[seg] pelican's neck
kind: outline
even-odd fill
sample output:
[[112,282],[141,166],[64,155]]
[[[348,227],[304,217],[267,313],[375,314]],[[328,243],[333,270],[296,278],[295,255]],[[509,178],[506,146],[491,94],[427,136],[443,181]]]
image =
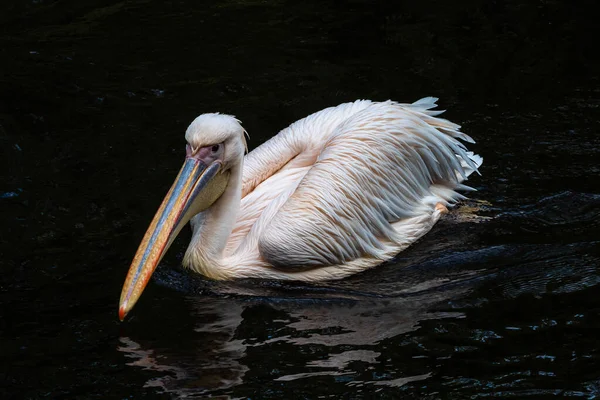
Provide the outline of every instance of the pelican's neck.
[[193,224],[193,237],[184,257],[183,265],[212,279],[228,279],[227,269],[222,267],[221,263],[224,256],[224,250],[236,220],[240,205],[242,188],[242,173],[243,169],[242,162],[230,168],[230,178],[226,189],[217,201],[205,211],[196,217]]

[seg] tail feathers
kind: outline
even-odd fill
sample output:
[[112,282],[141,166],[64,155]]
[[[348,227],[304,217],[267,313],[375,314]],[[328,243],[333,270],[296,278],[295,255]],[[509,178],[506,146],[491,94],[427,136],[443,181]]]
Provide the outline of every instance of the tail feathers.
[[466,152],[468,159],[469,160],[465,160],[461,157],[457,155],[460,160],[461,166],[463,168],[463,172],[457,171],[456,173],[458,184],[455,189],[457,190],[470,191],[475,191],[476,189],[470,187],[461,183],[470,176],[473,172],[477,172],[477,174],[481,175],[477,169],[482,165],[483,161],[482,157],[470,151]]
[[[475,141],[468,135],[460,131],[460,125],[454,123],[445,119],[439,118],[424,118],[425,121],[440,130],[448,134],[453,137],[460,139],[468,143],[475,143]],[[422,113],[430,117],[435,117],[445,112],[447,110],[431,110],[437,106],[436,102],[439,99],[435,97],[425,97],[411,104],[399,104],[405,108],[409,108]]]
[[409,104],[398,104],[405,108],[413,109],[415,111],[434,117],[443,113],[446,110],[430,110],[438,106],[436,103],[439,99],[435,97],[425,97],[413,103]]
[[460,139],[468,143],[470,143],[472,144],[476,142],[468,135],[464,133],[457,130],[454,130],[451,134],[455,137]]
[[[427,123],[439,131],[444,133],[452,137],[468,143],[475,143],[475,141],[468,135],[460,131],[460,126],[452,122],[442,118],[433,118],[445,111],[443,110],[431,110],[437,106],[438,97],[425,97],[410,104],[399,104],[402,108],[410,109],[415,112],[424,114],[421,118]],[[483,164],[483,158],[471,151],[464,151],[463,156],[457,155],[464,172],[457,172],[458,181],[461,182],[474,172],[479,173],[478,168]],[[461,190],[475,190],[465,185],[461,185]],[[457,143],[461,149],[466,150],[466,147],[461,143]]]
[[440,99],[439,98],[433,97],[429,96],[431,97],[425,97],[414,102],[412,102],[414,103],[407,105],[415,108],[419,108],[424,110],[428,110],[437,106],[436,102]]
[[483,161],[483,158],[479,155],[469,150],[466,154],[475,166],[475,168],[473,168],[465,163],[461,162],[465,168],[465,173],[466,171],[467,176],[474,172],[476,172],[480,175],[478,168],[482,165]]
[[429,204],[433,206],[438,203],[441,202],[446,205],[450,205],[456,203],[457,201],[466,199],[466,197],[460,193],[456,192],[454,188],[450,188],[444,185],[433,185],[429,188],[431,195],[424,198],[422,202],[425,204]]

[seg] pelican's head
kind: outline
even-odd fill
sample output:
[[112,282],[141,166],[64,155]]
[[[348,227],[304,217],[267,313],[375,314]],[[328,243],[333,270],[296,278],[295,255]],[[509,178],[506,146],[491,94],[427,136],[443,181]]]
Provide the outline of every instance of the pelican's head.
[[160,207],[148,229],[140,245],[130,268],[121,293],[119,313],[119,317],[122,321],[136,303],[158,264],[181,229],[193,216],[209,208],[223,193],[228,184],[231,168],[241,163],[246,149],[245,132],[237,119],[229,115],[211,113],[198,116],[188,128],[185,135],[187,141],[185,162],[179,174]]
[[216,113],[209,113],[201,115],[194,120],[187,129],[185,136],[189,150],[195,153],[202,149],[218,150],[216,146],[220,146],[223,151],[223,156],[222,160],[224,169],[228,169],[233,165],[239,163],[247,149],[244,135],[245,131],[238,120],[234,116]]

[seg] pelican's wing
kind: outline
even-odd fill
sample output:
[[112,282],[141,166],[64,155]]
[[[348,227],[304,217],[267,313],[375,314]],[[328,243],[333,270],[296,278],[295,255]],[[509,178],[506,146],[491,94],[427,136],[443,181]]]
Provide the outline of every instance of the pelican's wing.
[[241,203],[235,225],[226,245],[225,253],[230,255],[236,252],[252,252],[257,249],[257,240],[265,226],[295,190],[308,171],[315,165],[318,157],[338,125],[354,114],[370,106],[373,102],[366,100],[358,101],[324,109],[296,122],[245,156],[244,163]]
[[333,127],[327,135],[324,144],[306,159],[314,159],[314,166],[309,162],[301,165],[297,173],[284,170],[265,191],[272,189],[278,193],[262,208],[263,213],[256,219],[247,236],[255,242],[263,260],[276,268],[291,272],[320,267],[343,265],[359,259],[370,258],[377,262],[390,257],[390,246],[403,246],[417,239],[404,237],[402,232],[413,231],[423,235],[433,223],[410,230],[403,228],[403,221],[418,221],[433,214],[437,203],[448,204],[461,197],[454,189],[470,189],[460,183],[481,164],[481,158],[468,151],[457,138],[473,143],[471,138],[458,131],[459,126],[448,121],[434,117],[438,112],[428,110],[435,106],[435,98],[426,98],[410,105],[387,102],[366,104]]

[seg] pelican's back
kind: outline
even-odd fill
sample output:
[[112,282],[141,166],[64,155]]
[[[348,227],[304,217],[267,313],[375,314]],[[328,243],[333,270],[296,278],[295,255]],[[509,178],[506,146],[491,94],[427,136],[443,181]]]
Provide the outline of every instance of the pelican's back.
[[265,264],[274,267],[290,279],[325,279],[340,278],[377,264],[392,257],[428,231],[441,215],[437,204],[448,205],[462,197],[454,189],[470,189],[460,183],[481,164],[481,158],[468,151],[458,138],[471,143],[471,138],[459,131],[459,126],[443,119],[435,118],[439,111],[431,111],[435,106],[435,98],[426,98],[412,104],[359,101],[324,110],[297,122],[249,154],[245,159],[242,203],[237,223],[228,245],[229,254],[258,252]]

